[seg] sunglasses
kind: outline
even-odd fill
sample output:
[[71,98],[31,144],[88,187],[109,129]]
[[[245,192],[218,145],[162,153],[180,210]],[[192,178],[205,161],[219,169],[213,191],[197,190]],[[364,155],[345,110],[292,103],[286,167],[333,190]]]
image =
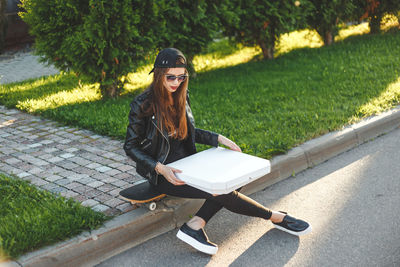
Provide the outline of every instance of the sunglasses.
[[182,82],[185,81],[188,76],[189,75],[182,75],[178,76],[172,75],[166,75],[166,77],[167,81],[172,82],[176,80],[177,78],[178,80],[178,82]]

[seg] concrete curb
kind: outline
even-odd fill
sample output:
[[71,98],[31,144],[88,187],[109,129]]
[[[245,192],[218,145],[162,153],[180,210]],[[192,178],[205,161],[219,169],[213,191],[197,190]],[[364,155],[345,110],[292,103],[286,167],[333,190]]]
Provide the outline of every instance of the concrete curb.
[[[17,263],[23,266],[92,266],[108,258],[166,232],[176,228],[186,221],[202,204],[203,200],[192,200],[168,197],[159,204],[159,208],[152,212],[144,208],[140,208],[119,216],[108,222],[101,228],[90,233],[86,232],[72,239],[39,250],[22,256]],[[262,190],[271,185],[287,178],[308,168],[312,167],[385,133],[392,131],[400,126],[400,105],[392,110],[376,116],[368,118],[356,124],[339,131],[333,132],[307,142],[291,150],[285,155],[274,157],[271,161],[271,173],[245,186],[241,191],[246,194],[250,194]]]

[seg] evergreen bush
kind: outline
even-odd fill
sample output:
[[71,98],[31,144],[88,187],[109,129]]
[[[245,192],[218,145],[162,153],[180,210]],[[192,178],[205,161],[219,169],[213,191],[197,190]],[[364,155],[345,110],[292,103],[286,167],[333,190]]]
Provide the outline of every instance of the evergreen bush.
[[[226,13],[230,17],[225,17],[221,14],[224,27],[224,33],[238,43],[251,46],[258,45],[262,50],[264,58],[269,59],[274,58],[275,43],[281,34],[289,32],[298,29],[306,27],[306,17],[312,10],[312,6],[308,0],[296,1],[292,0],[286,1],[260,0],[232,0],[225,3],[232,12]],[[232,16],[236,14],[237,17]]]
[[315,29],[320,36],[323,41],[325,45],[330,45],[334,42],[334,38],[338,33],[339,28],[338,26],[340,22],[344,22],[349,21],[354,13],[357,6],[354,0],[310,0],[314,7],[314,11],[307,17],[307,21],[309,25],[312,29]]
[[370,31],[371,34],[378,33],[380,32],[381,24],[383,17],[387,14],[397,15],[400,21],[399,11],[400,13],[400,1],[398,0],[357,0],[357,4],[359,8],[360,21],[366,19],[369,21]]
[[71,70],[93,82],[99,82],[102,95],[105,98],[118,96],[123,88],[123,76],[140,66],[155,46],[155,36],[154,32],[158,30],[157,23],[157,5],[152,1],[128,0],[56,0],[52,1],[44,0],[22,0],[22,6],[26,11],[19,14],[30,27],[31,34],[35,37],[35,52],[42,56],[42,61],[52,63],[59,69],[65,71]]
[[173,2],[173,4],[167,1],[163,2],[159,1],[160,5],[162,5],[159,21],[165,21],[165,27],[158,43],[159,48],[171,47],[175,47],[183,51],[188,61],[189,72],[193,75],[195,75],[195,70],[192,61],[195,55],[200,53],[213,39],[219,29],[219,21],[218,16],[220,1],[206,0],[178,0]]

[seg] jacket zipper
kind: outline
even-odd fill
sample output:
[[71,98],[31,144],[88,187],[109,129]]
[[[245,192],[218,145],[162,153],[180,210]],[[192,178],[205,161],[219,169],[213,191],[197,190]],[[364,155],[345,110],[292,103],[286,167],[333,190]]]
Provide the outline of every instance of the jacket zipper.
[[[152,120],[152,122],[157,129],[161,134],[167,142],[168,146],[168,150],[166,155],[163,161],[162,162],[163,165],[165,161],[166,160],[170,150],[170,146],[169,141],[158,127],[154,122],[155,121]],[[152,118],[152,119],[156,118],[155,117],[154,114]]]

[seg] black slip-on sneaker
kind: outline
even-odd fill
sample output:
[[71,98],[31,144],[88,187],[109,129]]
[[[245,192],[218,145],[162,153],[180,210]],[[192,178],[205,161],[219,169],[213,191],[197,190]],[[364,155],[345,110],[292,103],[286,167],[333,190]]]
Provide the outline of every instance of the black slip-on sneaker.
[[312,229],[310,225],[306,222],[302,220],[289,216],[286,212],[280,212],[286,214],[286,216],[284,217],[282,222],[278,223],[273,223],[274,227],[280,230],[284,231],[293,235],[299,236],[304,235],[310,233]]
[[183,241],[190,245],[196,249],[204,253],[212,255],[216,254],[218,250],[218,246],[215,244],[209,241],[207,236],[203,229],[195,230],[191,228],[185,223],[182,226],[178,232],[177,235],[178,238]]

